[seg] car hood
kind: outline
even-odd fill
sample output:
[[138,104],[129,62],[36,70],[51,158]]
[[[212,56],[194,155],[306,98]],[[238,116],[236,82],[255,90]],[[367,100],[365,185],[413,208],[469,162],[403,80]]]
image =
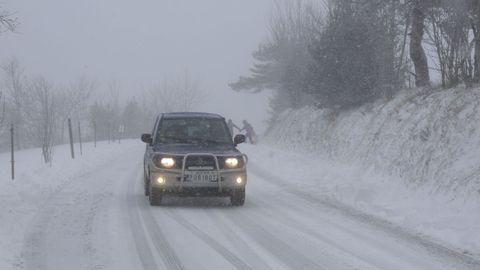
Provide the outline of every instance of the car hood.
[[206,144],[159,144],[153,146],[153,152],[160,152],[173,154],[204,153],[209,153],[217,155],[231,155],[240,154],[240,151],[232,145]]

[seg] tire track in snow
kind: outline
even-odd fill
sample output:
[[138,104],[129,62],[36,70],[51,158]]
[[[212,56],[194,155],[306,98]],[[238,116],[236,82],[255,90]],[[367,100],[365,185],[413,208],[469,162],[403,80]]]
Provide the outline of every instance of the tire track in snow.
[[[279,207],[271,204],[265,200],[264,200],[258,198],[254,199],[261,202],[262,206],[266,206],[274,210],[274,214],[275,213],[280,215],[271,215],[270,217],[274,219],[278,222],[290,228],[298,231],[316,239],[323,243],[329,245],[333,248],[338,250],[346,255],[356,258],[364,264],[368,264],[369,269],[388,269],[392,266],[388,264],[379,263],[378,260],[374,260],[369,256],[362,256],[362,254],[358,254],[351,251],[346,248],[338,243],[323,235],[318,232],[311,229],[311,227],[299,221],[292,217],[285,211],[284,211]],[[261,209],[260,206],[250,200],[250,204],[255,206],[266,215],[271,212],[265,209]],[[290,208],[297,213],[302,212],[300,208]]]
[[[365,263],[369,264],[371,269],[375,268],[384,269],[436,269],[434,265],[436,265],[433,260],[426,260],[415,252],[407,252],[395,243],[392,245],[389,241],[385,241],[375,236],[375,230],[373,234],[367,234],[363,231],[354,230],[343,223],[322,215],[317,212],[309,211],[287,200],[282,201],[282,207],[275,205],[256,197],[255,199],[261,202],[261,204],[273,209],[278,215],[272,215],[272,218],[276,219],[291,228],[296,229],[313,237],[324,243],[328,244],[347,255],[354,257]],[[330,228],[326,231],[316,231],[311,229],[311,227],[301,222],[294,218],[285,211],[283,207],[290,209],[290,212],[316,220],[319,224],[323,224]],[[340,233],[343,240],[336,239],[329,234],[333,232]],[[360,246],[356,245],[342,245],[342,243],[360,243]],[[266,214],[270,212],[267,210],[261,209]],[[391,235],[387,237],[391,240]],[[395,239],[394,242],[400,242]]]
[[213,249],[236,268],[239,269],[254,269],[229,250],[207,234],[178,214],[171,210],[166,210],[166,214],[178,223],[184,227],[197,237],[202,240],[202,241]]
[[254,239],[258,243],[271,253],[291,269],[305,269],[326,270],[326,269],[292,247],[271,233],[255,222],[249,217],[243,214],[241,209],[235,209],[234,211],[230,211],[225,215],[235,224]]
[[231,225],[226,223],[223,216],[221,216],[217,213],[213,213],[210,211],[206,211],[206,213],[210,218],[212,220],[216,220],[215,225],[230,242],[237,247],[238,247],[244,256],[248,261],[252,261],[256,269],[264,269],[262,270],[272,269],[259,255],[252,251],[252,250],[246,242],[231,229]]
[[400,240],[410,243],[412,245],[418,244],[423,250],[435,257],[443,259],[447,258],[450,264],[456,265],[456,269],[467,269],[476,270],[480,269],[480,260],[452,248],[446,247],[424,236],[420,236],[413,233],[404,228],[395,225],[389,222],[360,211],[338,201],[324,197],[319,197],[300,190],[289,182],[253,164],[249,163],[249,170],[260,178],[272,184],[280,187],[288,193],[312,203],[328,209],[336,210],[339,213],[359,221]]
[[139,213],[145,225],[146,231],[151,238],[154,246],[158,253],[161,257],[167,269],[180,270],[186,269],[174,251],[161,229],[154,219],[150,206],[145,199],[144,196],[138,196],[139,193],[135,192],[137,209],[141,212]]
[[[137,182],[132,180],[139,180],[140,178],[138,171],[135,171],[131,178],[129,178],[126,195],[125,206],[128,211],[128,215],[130,223],[130,227],[136,248],[137,254],[142,265],[143,270],[157,270],[158,268],[151,250],[148,244],[148,240],[145,234],[141,220],[141,216],[139,211],[142,211],[136,197],[139,196],[135,191],[135,185]],[[140,166],[141,164],[137,165]]]

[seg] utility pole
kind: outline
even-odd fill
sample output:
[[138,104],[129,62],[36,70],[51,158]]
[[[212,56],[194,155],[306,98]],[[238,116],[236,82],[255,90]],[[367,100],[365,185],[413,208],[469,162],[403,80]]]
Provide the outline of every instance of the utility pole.
[[80,125],[80,121],[78,121],[78,131],[79,143],[80,151],[80,155],[83,155],[82,142],[81,129]]
[[73,138],[72,129],[72,125],[71,120],[72,119],[68,118],[69,137],[70,142],[71,156],[73,160],[75,158],[74,151]]
[[15,163],[14,156],[14,126],[15,125],[11,124],[11,130],[10,128],[11,138],[11,177],[13,181],[15,179],[15,175],[14,164]]

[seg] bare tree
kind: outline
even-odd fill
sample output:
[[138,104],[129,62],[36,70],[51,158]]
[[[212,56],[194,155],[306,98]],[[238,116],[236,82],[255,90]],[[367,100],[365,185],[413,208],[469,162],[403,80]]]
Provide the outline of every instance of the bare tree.
[[15,14],[4,10],[0,10],[0,32],[4,32],[9,31],[14,32],[18,24],[18,21],[16,17],[14,17]]
[[61,130],[61,135],[60,137],[62,144],[64,141],[66,126],[66,122],[68,118],[75,118],[80,121],[81,119],[85,118],[90,99],[92,94],[97,87],[96,81],[91,80],[86,77],[79,77],[77,80],[71,81],[68,87],[64,87],[64,91],[59,94],[59,103],[56,107],[60,118]]
[[119,132],[120,122],[120,116],[121,112],[120,105],[120,96],[122,85],[119,80],[111,80],[108,84],[108,103],[107,105],[110,116],[110,121],[108,122],[108,126],[109,138],[114,142],[117,137],[117,135],[120,136]]
[[474,73],[473,81],[479,84],[480,80],[480,1],[476,0],[467,0],[467,8],[472,31],[474,39],[473,38],[474,55],[473,59]]
[[[395,76],[395,83],[393,83],[397,86],[404,86],[404,83],[400,83],[400,80],[401,76],[406,74],[406,70],[408,70],[408,61],[405,57],[407,47],[407,43],[408,35],[410,28],[410,22],[411,18],[410,13],[407,8],[404,8],[404,16],[403,16],[405,20],[403,32],[401,39],[400,51],[399,62],[398,60],[397,70]],[[402,80],[405,81],[405,78]],[[410,87],[408,84],[407,82],[408,87]],[[404,61],[406,62],[404,65]],[[405,7],[407,6],[406,4]]]
[[5,95],[0,90],[0,141],[1,143],[1,139],[4,133],[7,129],[5,124],[4,126],[4,124],[6,117],[6,106]]
[[177,94],[177,108],[182,111],[191,111],[197,106],[204,102],[206,98],[206,94],[200,86],[199,82],[191,79],[189,73],[185,72],[183,79],[178,79],[172,82],[171,87],[171,91]]
[[53,159],[53,147],[55,142],[56,122],[56,107],[55,95],[52,84],[42,77],[38,77],[31,82],[29,94],[30,104],[34,114],[31,115],[32,119],[31,124],[36,136],[36,138],[41,145],[43,158],[45,163],[52,163]]
[[438,64],[438,68],[440,72],[442,80],[443,87],[450,87],[459,84],[462,80],[467,83],[473,80],[473,62],[472,55],[473,47],[469,40],[469,35],[470,27],[468,17],[464,15],[468,12],[466,0],[451,0],[449,1],[443,1],[436,6],[432,7],[428,13],[428,19],[430,26],[427,30],[427,34],[436,51]]
[[191,79],[189,74],[185,73],[184,77],[171,81],[164,80],[163,85],[151,88],[148,93],[151,99],[151,108],[159,109],[165,112],[182,111],[192,111],[204,102],[207,96],[206,92],[204,91],[199,82]]
[[3,93],[4,92],[0,92],[0,125],[0,131],[2,130],[3,124],[5,120],[6,106],[5,97]]
[[17,59],[13,58],[2,65],[4,76],[3,86],[6,91],[8,102],[11,107],[9,111],[12,122],[16,125],[15,142],[17,148],[20,149],[27,146],[27,140],[24,128],[25,120],[24,106],[27,104],[25,100],[26,92],[26,78],[24,74],[24,71]]
[[88,78],[83,76],[71,82],[70,83],[68,89],[69,101],[72,113],[72,114],[81,115],[86,112],[86,108],[89,102],[91,96],[97,87],[96,81],[88,79]]
[[426,12],[429,6],[428,2],[431,0],[426,1],[422,0],[413,0],[412,19],[411,35],[410,44],[410,56],[412,60],[415,70],[416,82],[416,86],[422,87],[430,85],[430,78],[428,64],[426,55],[422,45],[423,35],[424,35]]

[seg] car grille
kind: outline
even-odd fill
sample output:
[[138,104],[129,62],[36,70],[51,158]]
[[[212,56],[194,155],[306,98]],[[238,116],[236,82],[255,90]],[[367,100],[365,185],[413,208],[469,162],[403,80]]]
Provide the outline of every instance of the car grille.
[[187,170],[215,170],[216,168],[216,164],[215,160],[213,156],[188,156],[186,160],[185,166]]

